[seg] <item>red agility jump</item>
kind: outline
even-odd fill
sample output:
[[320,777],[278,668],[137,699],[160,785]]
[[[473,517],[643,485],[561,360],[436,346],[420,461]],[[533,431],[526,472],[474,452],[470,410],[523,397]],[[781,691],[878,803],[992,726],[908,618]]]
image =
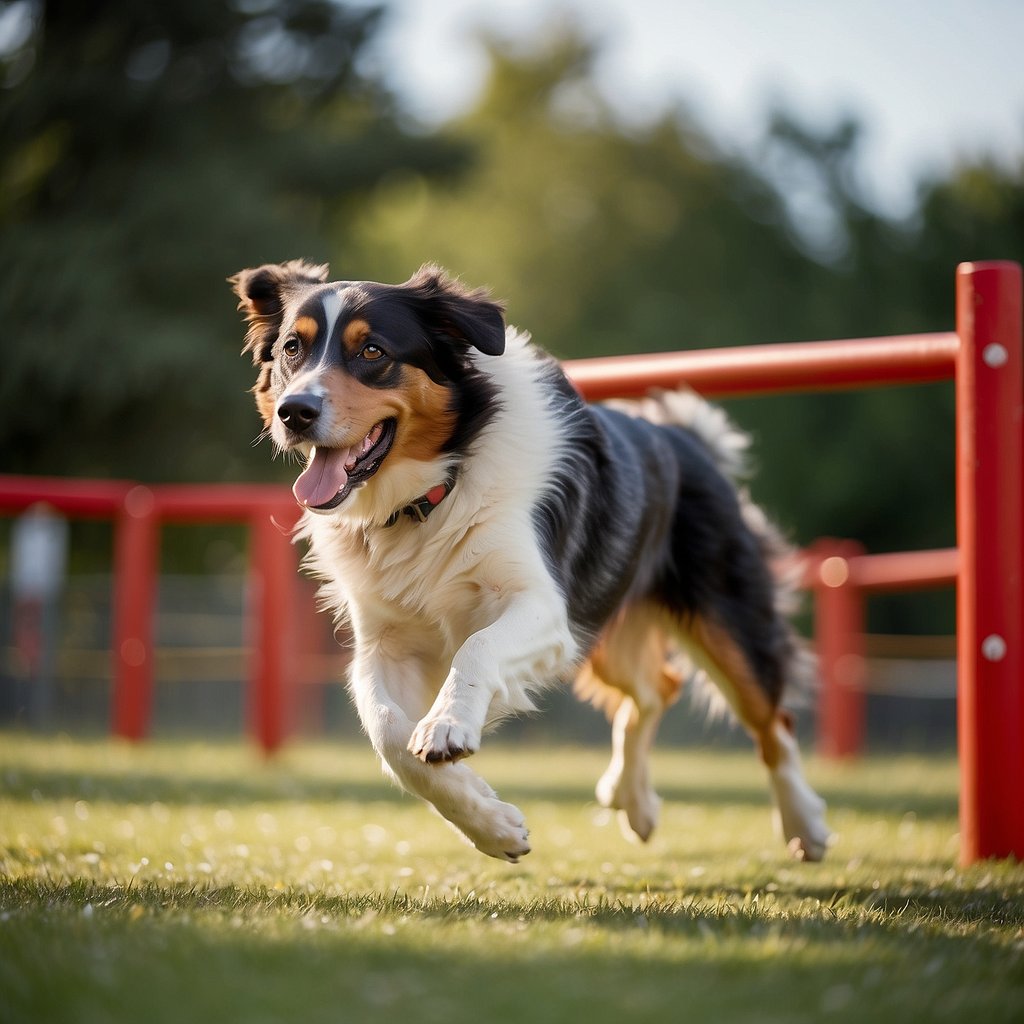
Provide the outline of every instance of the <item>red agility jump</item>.
[[[1024,804],[1017,789],[1024,774],[1024,603],[1020,592],[1024,561],[1024,373],[1022,355],[1021,267],[1010,262],[962,264],[957,273],[957,331],[950,333],[578,360],[565,364],[579,390],[590,399],[636,396],[653,387],[673,388],[685,383],[709,397],[826,390],[955,379],[957,411],[957,552],[871,556],[835,550],[817,561],[819,576],[813,584],[820,599],[834,603],[872,589],[957,583],[958,687],[962,862],[1013,855],[1024,859]],[[70,515],[112,516],[115,521],[114,726],[118,734],[137,740],[146,733],[152,692],[152,626],[159,522],[164,521],[247,521],[253,534],[253,566],[259,599],[252,709],[254,727],[265,750],[275,749],[284,740],[287,682],[296,669],[288,663],[298,601],[295,556],[286,537],[298,511],[284,489],[236,485],[164,487],[0,478],[0,509],[15,511],[41,500]],[[823,646],[825,724],[840,736],[848,718],[860,713],[836,683],[836,658],[850,652]],[[862,632],[850,601],[832,616],[847,639]]]
[[1021,582],[1024,569],[1024,375],[1022,355],[1022,282],[1020,265],[1008,262],[962,263],[956,274],[956,333],[581,361],[568,365],[571,375],[588,398],[637,393],[647,386],[669,386],[684,381],[710,397],[955,379],[957,415],[957,543],[958,724],[961,784],[961,857],[965,864],[984,857],[1024,856],[1024,804],[1018,789],[1024,774],[1024,605]]

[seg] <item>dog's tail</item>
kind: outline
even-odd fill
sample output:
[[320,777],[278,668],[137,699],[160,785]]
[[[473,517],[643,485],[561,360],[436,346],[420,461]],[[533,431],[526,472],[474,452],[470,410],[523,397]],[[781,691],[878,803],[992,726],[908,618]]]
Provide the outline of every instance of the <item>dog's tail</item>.
[[656,424],[682,427],[696,435],[708,450],[720,471],[737,484],[749,475],[748,454],[751,444],[750,436],[735,425],[721,408],[708,402],[691,390],[684,389],[674,391],[655,389],[642,398],[610,401],[608,405],[628,415],[642,418]]
[[[777,613],[784,619],[790,618],[800,607],[800,580],[803,568],[800,557],[773,521],[752,498],[745,484],[751,473],[749,456],[751,436],[736,426],[723,410],[687,388],[677,390],[653,390],[643,398],[611,401],[607,404],[628,415],[642,418],[659,425],[680,427],[696,435],[708,451],[720,472],[736,485],[744,521],[757,540],[765,560],[772,568],[775,584],[774,601]],[[811,653],[792,634],[786,698],[790,706],[806,705],[814,689],[816,666]]]

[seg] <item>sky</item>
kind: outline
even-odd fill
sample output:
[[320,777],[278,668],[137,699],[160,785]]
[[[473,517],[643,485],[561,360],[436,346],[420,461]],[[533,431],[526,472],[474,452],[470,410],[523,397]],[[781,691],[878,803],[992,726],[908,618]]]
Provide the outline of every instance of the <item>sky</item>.
[[482,27],[516,40],[540,33],[553,12],[567,12],[603,45],[596,76],[602,92],[622,115],[643,120],[681,99],[720,143],[742,149],[751,148],[765,125],[766,112],[779,103],[814,125],[828,126],[844,113],[854,113],[866,124],[861,177],[866,196],[881,210],[896,215],[910,211],[917,181],[930,174],[941,174],[961,159],[985,154],[1010,165],[1024,157],[1024,0],[393,0],[379,45],[380,65],[409,109],[426,124],[438,124],[471,106],[488,72],[479,33]]

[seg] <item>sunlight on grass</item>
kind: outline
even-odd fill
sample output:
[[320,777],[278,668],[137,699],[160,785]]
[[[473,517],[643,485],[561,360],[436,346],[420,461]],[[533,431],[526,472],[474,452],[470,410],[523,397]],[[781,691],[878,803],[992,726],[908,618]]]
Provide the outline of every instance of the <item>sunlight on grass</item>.
[[763,776],[752,755],[665,750],[655,760],[655,775],[664,803],[661,827],[647,846],[624,840],[614,815],[596,806],[591,789],[604,765],[603,751],[493,746],[475,759],[480,770],[528,815],[534,852],[516,867],[482,857],[423,805],[389,787],[366,746],[297,745],[269,763],[241,743],[160,743],[141,746],[5,735],[0,756],[0,991],[11,993],[0,1020],[153,1021],[190,1019],[289,1020],[367,1020],[384,1011],[440,1022],[454,1015],[560,1021],[582,1012],[597,1021],[660,1019],[686,1011],[713,1020],[864,1020],[867,999],[871,1018],[1020,1020],[1024,1007],[1024,868],[1007,862],[957,869],[956,766],[950,759],[889,759],[839,766],[811,762],[810,775],[829,801],[837,842],[823,865],[792,863],[772,833]]

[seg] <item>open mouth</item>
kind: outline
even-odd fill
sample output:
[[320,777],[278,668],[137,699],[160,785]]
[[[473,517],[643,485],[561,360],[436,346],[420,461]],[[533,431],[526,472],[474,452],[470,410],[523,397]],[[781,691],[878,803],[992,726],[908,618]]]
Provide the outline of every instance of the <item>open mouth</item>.
[[395,438],[397,424],[393,418],[376,423],[360,442],[348,448],[314,447],[311,451],[307,465],[293,485],[293,493],[297,501],[306,508],[321,511],[327,511],[338,507],[354,489],[367,481],[377,472],[390,450]]

